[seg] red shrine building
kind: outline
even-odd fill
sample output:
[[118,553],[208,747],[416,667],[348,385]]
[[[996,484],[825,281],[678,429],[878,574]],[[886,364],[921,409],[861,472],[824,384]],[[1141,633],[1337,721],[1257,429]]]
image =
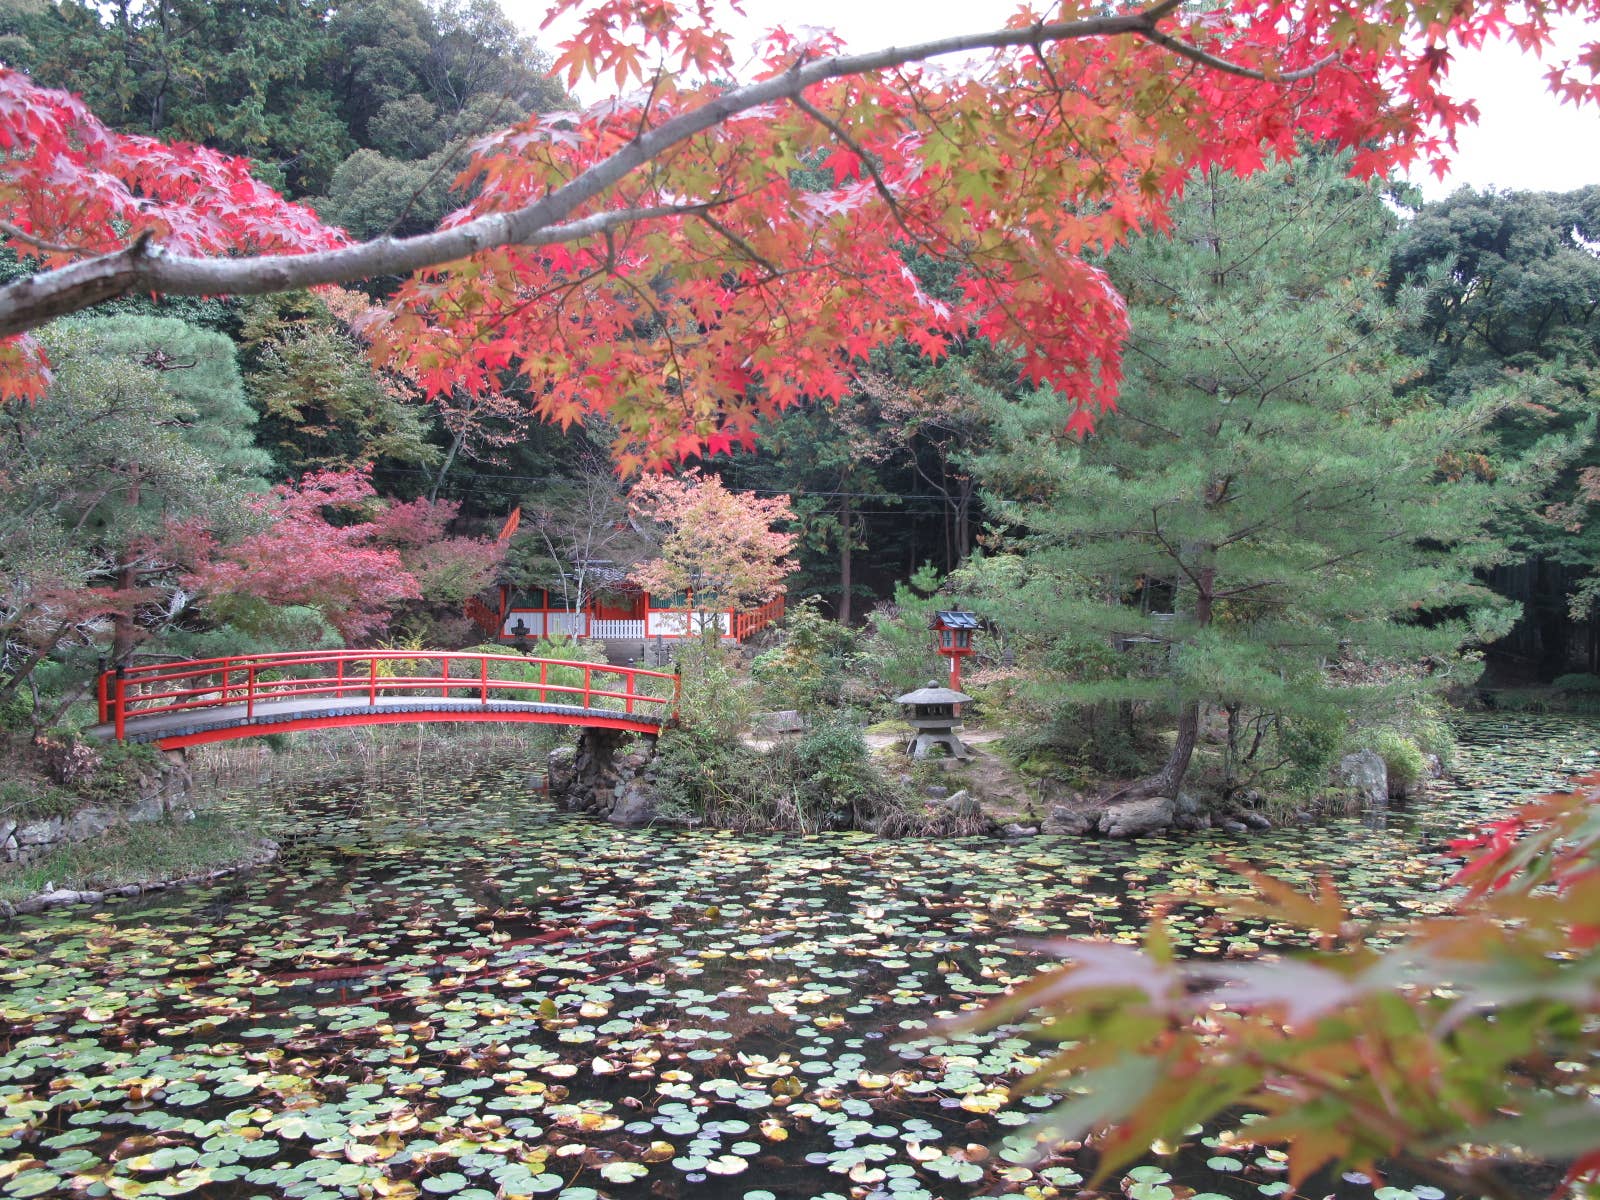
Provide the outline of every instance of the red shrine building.
[[467,601],[466,614],[492,639],[507,644],[559,635],[605,641],[634,641],[685,638],[716,628],[724,640],[740,643],[783,617],[783,595],[751,610],[695,608],[692,598],[656,598],[613,569],[595,568],[602,584],[581,607],[570,606],[560,592],[547,589],[517,590],[506,584],[497,585],[490,593]]

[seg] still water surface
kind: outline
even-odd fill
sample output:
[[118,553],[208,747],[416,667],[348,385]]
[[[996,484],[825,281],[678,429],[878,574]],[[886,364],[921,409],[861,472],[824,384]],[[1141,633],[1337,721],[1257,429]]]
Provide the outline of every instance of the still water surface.
[[[1544,718],[1476,718],[1462,725],[1461,779],[1379,826],[1356,819],[1242,839],[880,841],[866,835],[776,836],[618,829],[551,812],[517,765],[379,784],[357,781],[223,801],[263,819],[287,847],[280,861],[246,878],[95,913],[66,910],[0,929],[0,1194],[9,1196],[400,1197],[702,1197],[909,1200],[1009,1192],[1038,1198],[1079,1193],[1087,1165],[1070,1154],[1038,1159],[1027,1125],[1052,1099],[1007,1097],[1034,1049],[1012,1029],[950,1043],[929,1026],[1034,971],[1040,936],[1134,937],[1153,896],[1240,886],[1218,857],[1246,858],[1301,884],[1330,869],[1360,915],[1378,921],[1443,911],[1448,839],[1574,770],[1600,765],[1594,725]],[[1287,1195],[1282,1156],[1208,1129],[1120,1186],[1133,1200]],[[1174,917],[1186,953],[1217,957],[1274,954],[1294,946],[1292,931],[1271,925],[1219,927],[1199,907]],[[1369,1182],[1333,1178],[1306,1193],[1369,1200]],[[1421,1184],[1381,1200],[1440,1200]]]

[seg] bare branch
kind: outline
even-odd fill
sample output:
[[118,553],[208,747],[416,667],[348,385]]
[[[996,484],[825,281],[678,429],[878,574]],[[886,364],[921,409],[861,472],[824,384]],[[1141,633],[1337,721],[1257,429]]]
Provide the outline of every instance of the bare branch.
[[1330,54],[1310,65],[1291,71],[1269,74],[1263,71],[1237,64],[1152,28],[1139,30],[1140,37],[1202,65],[1236,76],[1262,82],[1291,83],[1301,81],[1314,75],[1336,60],[1336,55]]
[[0,232],[13,239],[47,252],[59,254],[85,255],[89,252],[80,247],[50,241],[28,232],[8,221],[0,220]]
[[[336,249],[299,255],[263,255],[229,258],[198,258],[167,253],[143,238],[126,248],[10,283],[0,290],[0,337],[25,332],[53,319],[131,292],[150,292],[169,295],[255,295],[411,272],[505,245],[538,245],[570,241],[625,224],[697,211],[693,206],[636,209],[569,220],[573,213],[673,147],[742,113],[782,100],[800,100],[805,89],[827,80],[865,74],[953,54],[1124,35],[1162,39],[1173,52],[1189,57],[1205,53],[1156,33],[1155,24],[1178,8],[1182,0],[1164,0],[1142,11],[962,35],[859,54],[843,54],[800,64],[774,77],[730,90],[645,132],[542,198],[510,212],[487,214],[453,227],[402,239],[385,237]],[[1208,59],[1208,64],[1237,73],[1248,69]],[[1275,77],[1288,82],[1315,69]]]
[[825,128],[859,158],[871,178],[875,190],[889,208],[898,226],[913,243],[928,248],[927,240],[913,231],[906,222],[900,203],[888,186],[871,155],[853,139],[841,125],[811,104],[803,95],[796,95],[791,102]]

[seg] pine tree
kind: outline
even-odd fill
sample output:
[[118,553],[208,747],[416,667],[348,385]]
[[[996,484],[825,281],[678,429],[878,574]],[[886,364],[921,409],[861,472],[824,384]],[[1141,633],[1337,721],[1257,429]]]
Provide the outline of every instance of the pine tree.
[[1022,560],[985,565],[1016,626],[1054,637],[1059,698],[1078,702],[1155,701],[1171,705],[1178,729],[1166,763],[1123,795],[1175,795],[1189,768],[1205,705],[1227,712],[1231,750],[1246,727],[1282,733],[1281,745],[1381,697],[1462,677],[1461,647],[1505,628],[1507,616],[1471,573],[1496,552],[1483,530],[1497,487],[1471,475],[1451,479],[1439,466],[1476,436],[1491,414],[1483,407],[1405,407],[1393,395],[1407,364],[1394,351],[1396,328],[1407,307],[1385,305],[1372,268],[1384,261],[1392,221],[1377,191],[1344,178],[1340,162],[1324,161],[1277,168],[1246,182],[1215,171],[1197,183],[1179,208],[1173,236],[1143,239],[1112,263],[1132,306],[1133,328],[1119,410],[1081,444],[1038,438],[1029,410],[1011,413],[1009,447],[980,461],[987,499],[1010,524]]

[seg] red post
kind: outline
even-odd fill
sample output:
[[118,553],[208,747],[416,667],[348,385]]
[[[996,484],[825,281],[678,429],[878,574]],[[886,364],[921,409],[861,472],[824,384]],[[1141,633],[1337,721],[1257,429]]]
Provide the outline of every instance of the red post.
[[[441,658],[442,673],[442,678],[448,681],[450,678],[450,659],[446,657]],[[450,690],[448,683],[441,691],[441,698],[448,699],[450,694]]]
[[625,694],[625,712],[631,715],[634,710],[634,698],[636,675],[630,670],[626,675]]
[[377,694],[377,660],[375,652],[369,659],[370,670],[369,683],[369,705],[375,706]]
[[119,665],[115,669],[114,702],[115,706],[115,737],[118,742],[125,741],[125,730],[126,684],[123,666]]
[[247,692],[246,697],[247,719],[253,720],[255,695],[255,679],[256,667],[252,664],[247,667]]
[[586,709],[590,707],[591,699],[591,690],[592,668],[585,665],[583,669],[584,692],[583,690],[583,707]]
[[107,682],[108,672],[102,671],[97,678],[97,695],[99,722],[104,723],[108,721],[110,715]]
[[486,706],[488,701],[487,689],[488,679],[488,655],[480,655],[480,699],[482,704]]
[[344,676],[345,660],[341,657],[336,660],[336,699],[342,699],[344,690]]

